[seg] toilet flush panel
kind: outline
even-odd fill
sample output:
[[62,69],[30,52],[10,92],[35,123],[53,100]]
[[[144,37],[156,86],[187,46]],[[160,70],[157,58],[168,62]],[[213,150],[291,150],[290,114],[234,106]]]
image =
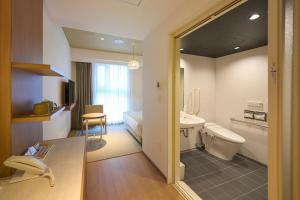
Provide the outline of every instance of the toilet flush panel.
[[249,110],[256,111],[264,111],[264,104],[263,102],[255,101],[248,101],[247,103],[247,107]]

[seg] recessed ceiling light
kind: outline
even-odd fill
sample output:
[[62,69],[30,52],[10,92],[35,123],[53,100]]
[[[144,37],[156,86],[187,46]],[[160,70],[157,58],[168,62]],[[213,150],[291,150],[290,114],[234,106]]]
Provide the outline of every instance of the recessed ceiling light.
[[182,49],[181,47],[180,51],[184,51],[183,47]]
[[113,43],[118,44],[124,44],[124,41],[120,39],[117,39],[113,41],[115,42]]
[[259,14],[255,13],[256,14],[252,14],[249,18],[249,20],[255,20],[259,18],[261,16]]
[[104,41],[106,39],[102,37],[102,38],[99,39],[102,41]]
[[233,49],[236,50],[240,49],[240,46],[237,46]]

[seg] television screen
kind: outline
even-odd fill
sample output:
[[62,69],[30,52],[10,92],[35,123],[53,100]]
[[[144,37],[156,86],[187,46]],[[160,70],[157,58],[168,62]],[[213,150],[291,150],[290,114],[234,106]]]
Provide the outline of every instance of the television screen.
[[65,99],[64,97],[65,101],[66,102],[64,102],[66,106],[70,106],[75,103],[75,83],[73,81],[69,80],[66,84],[65,82],[65,93],[64,91],[65,95],[64,93]]

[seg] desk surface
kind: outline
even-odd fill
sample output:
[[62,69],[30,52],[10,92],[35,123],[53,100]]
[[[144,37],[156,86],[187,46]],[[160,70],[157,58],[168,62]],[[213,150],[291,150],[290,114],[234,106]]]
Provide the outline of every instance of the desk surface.
[[74,137],[70,138],[48,141],[55,145],[53,147],[46,157],[44,161],[52,170],[55,177],[55,187],[50,187],[48,178],[42,177],[12,184],[8,184],[8,180],[0,180],[0,199],[19,200],[42,200],[80,200],[82,194],[84,178],[85,154],[85,137]]

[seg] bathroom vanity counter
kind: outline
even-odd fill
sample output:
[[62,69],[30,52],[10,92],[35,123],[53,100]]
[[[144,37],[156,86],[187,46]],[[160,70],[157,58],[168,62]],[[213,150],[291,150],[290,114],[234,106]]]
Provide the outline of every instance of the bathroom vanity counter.
[[0,199],[7,200],[61,200],[79,200],[84,199],[85,165],[86,161],[85,150],[85,137],[75,137],[71,138],[61,139],[49,141],[47,142],[54,145],[47,155],[44,161],[52,170],[55,177],[55,183],[54,187],[50,187],[48,177],[41,177],[11,184],[8,183],[9,180],[0,180]]

